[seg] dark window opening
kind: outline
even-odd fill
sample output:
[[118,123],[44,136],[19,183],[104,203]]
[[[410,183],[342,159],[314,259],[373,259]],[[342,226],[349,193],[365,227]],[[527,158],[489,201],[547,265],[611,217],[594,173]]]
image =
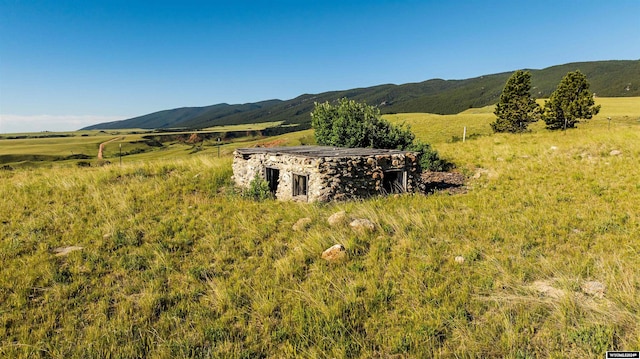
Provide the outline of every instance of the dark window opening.
[[383,183],[383,188],[386,193],[401,193],[406,192],[406,171],[388,171],[384,172]]
[[301,175],[293,174],[293,196],[306,196],[307,194],[307,185],[308,177],[305,175]]
[[269,167],[265,168],[265,178],[268,183],[269,187],[271,193],[275,194],[277,191],[278,186],[279,182],[279,177],[280,173],[279,169],[273,168],[267,168]]

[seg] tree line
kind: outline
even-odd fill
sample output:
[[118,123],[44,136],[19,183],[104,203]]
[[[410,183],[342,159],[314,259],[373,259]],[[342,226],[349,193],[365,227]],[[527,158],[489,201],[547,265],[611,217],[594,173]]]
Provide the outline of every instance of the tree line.
[[518,70],[510,77],[506,83],[494,112],[497,118],[491,125],[494,132],[505,132],[516,133],[527,132],[529,124],[541,120],[545,121],[547,129],[554,130],[574,128],[581,119],[590,119],[599,112],[601,106],[595,105],[593,93],[589,90],[590,86],[585,75],[578,71],[570,72],[566,74],[548,100],[541,107],[531,95],[531,75],[528,71]]

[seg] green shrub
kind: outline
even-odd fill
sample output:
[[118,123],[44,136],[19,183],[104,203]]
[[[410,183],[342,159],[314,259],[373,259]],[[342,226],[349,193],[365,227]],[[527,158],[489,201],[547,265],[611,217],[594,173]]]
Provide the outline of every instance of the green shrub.
[[273,199],[274,197],[270,190],[268,182],[259,175],[257,172],[250,184],[249,188],[242,193],[245,198],[255,199],[253,200],[262,201],[268,199]]
[[419,141],[415,141],[415,136],[407,125],[397,126],[381,118],[379,110],[373,106],[343,98],[334,106],[327,102],[320,104],[316,103],[314,109],[311,114],[315,137],[318,144],[322,145],[344,147],[366,147],[386,149],[395,149],[422,152],[421,165],[423,170],[434,171],[446,171],[454,167],[452,163],[440,158],[437,151],[433,150],[429,144]]
[[444,159],[440,158],[438,152],[432,148],[429,144],[421,141],[416,141],[405,149],[421,153],[420,162],[423,171],[443,172],[451,169],[455,167],[454,164]]
[[408,127],[395,125],[380,117],[380,112],[376,107],[343,98],[334,106],[328,102],[315,104],[314,110],[311,114],[316,142],[320,145],[344,147],[366,147],[386,149],[404,149],[412,143],[415,137]]

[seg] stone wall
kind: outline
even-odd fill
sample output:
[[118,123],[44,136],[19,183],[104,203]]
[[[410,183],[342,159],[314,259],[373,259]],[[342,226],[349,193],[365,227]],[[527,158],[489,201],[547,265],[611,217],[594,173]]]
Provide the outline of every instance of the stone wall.
[[[421,170],[419,164],[418,154],[414,152],[391,153],[365,156],[330,157],[316,157],[300,156],[290,153],[259,153],[243,154],[236,151],[234,155],[233,168],[233,179],[239,187],[248,188],[256,173],[265,176],[265,168],[275,168],[279,170],[279,181],[276,193],[277,198],[283,200],[295,200],[312,202],[317,201],[326,201],[368,197],[374,195],[385,194],[384,181],[385,176],[395,176],[388,171],[399,171],[403,174],[402,181],[407,192],[415,192],[419,190]],[[303,175],[307,177],[307,195],[293,198],[293,179],[294,175]]]
[[294,198],[296,200],[313,202],[319,196],[318,189],[320,186],[318,168],[318,159],[292,156],[293,155],[273,154],[266,153],[262,154],[243,155],[235,152],[233,164],[233,180],[239,187],[248,188],[257,173],[265,178],[265,168],[277,168],[280,172],[279,181],[277,191],[275,194],[277,199],[286,200],[294,200],[293,195],[293,175],[308,175],[307,189],[308,196],[302,198]]
[[418,192],[421,183],[420,176],[421,172],[417,153],[409,152],[405,154],[379,155],[364,157],[331,158],[323,158],[320,162],[320,182],[324,187],[320,200],[325,201],[367,197],[375,195],[388,194],[383,185],[385,176],[391,171],[399,171],[404,172],[405,192]]

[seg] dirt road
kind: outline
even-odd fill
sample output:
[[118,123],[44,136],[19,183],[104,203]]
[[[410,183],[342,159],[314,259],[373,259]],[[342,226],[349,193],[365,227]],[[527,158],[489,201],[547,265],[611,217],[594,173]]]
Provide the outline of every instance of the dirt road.
[[109,143],[120,140],[124,139],[124,137],[117,137],[105,142],[104,142],[99,145],[98,157],[98,160],[102,160],[103,158],[103,156],[104,146]]

